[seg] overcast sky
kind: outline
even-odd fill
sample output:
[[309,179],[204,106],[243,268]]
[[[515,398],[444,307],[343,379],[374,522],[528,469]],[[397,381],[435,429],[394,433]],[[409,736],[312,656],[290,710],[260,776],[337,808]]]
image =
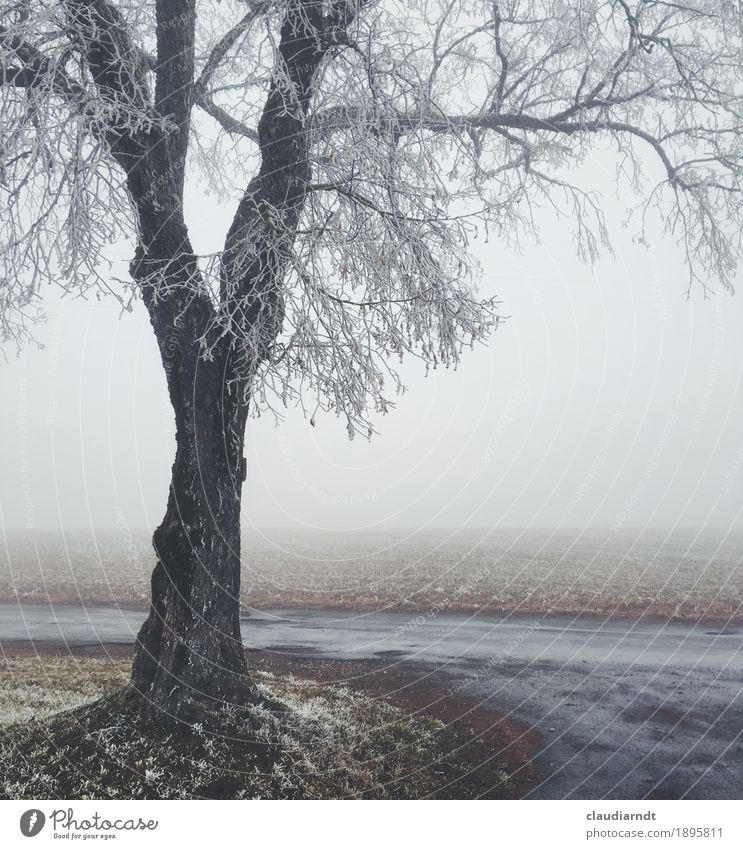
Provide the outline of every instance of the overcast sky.
[[[492,241],[476,249],[485,269],[484,292],[500,294],[507,319],[488,346],[466,354],[458,373],[440,372],[425,378],[416,363],[406,370],[410,389],[391,414],[377,420],[378,435],[370,442],[347,440],[343,421],[321,416],[313,429],[295,409],[278,428],[270,415],[250,422],[246,441],[249,472],[243,515],[246,525],[336,528],[391,526],[740,526],[743,488],[743,393],[743,298],[720,293],[706,301],[699,290],[686,300],[686,272],[673,241],[658,241],[651,251],[633,243],[632,231],[619,227],[623,203],[614,198],[608,204],[617,254],[590,269],[576,261],[569,229],[544,216],[541,245],[525,245],[521,256]],[[47,324],[38,330],[45,350],[28,349],[1,366],[0,514],[4,529],[113,526],[122,519],[132,527],[154,527],[164,511],[173,445],[173,425],[155,342],[142,305],[121,319],[115,302],[61,301],[49,291]],[[191,198],[197,241],[221,240],[232,210],[200,194]],[[589,166],[599,185],[609,173],[609,164],[596,159]]]

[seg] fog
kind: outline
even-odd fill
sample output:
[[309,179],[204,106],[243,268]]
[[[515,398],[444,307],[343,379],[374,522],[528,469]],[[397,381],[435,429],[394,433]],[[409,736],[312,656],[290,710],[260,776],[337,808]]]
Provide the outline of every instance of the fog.
[[[488,346],[465,352],[459,371],[425,373],[415,361],[404,368],[409,390],[389,415],[375,419],[378,433],[370,442],[347,439],[344,422],[322,415],[313,429],[298,409],[289,409],[280,424],[269,413],[249,422],[246,452],[249,467],[243,513],[245,525],[351,529],[387,526],[569,527],[740,526],[743,488],[743,396],[740,392],[743,361],[743,300],[720,291],[707,298],[698,286],[687,300],[688,275],[674,241],[657,237],[651,250],[636,243],[633,227],[622,228],[624,201],[613,198],[607,204],[615,251],[591,268],[577,261],[569,225],[540,212],[541,244],[524,241],[521,254],[493,238],[475,244],[484,271],[482,292],[499,294],[506,319]],[[174,445],[173,424],[154,338],[142,304],[122,317],[115,300],[62,299],[50,288],[47,299],[48,320],[36,333],[44,348],[27,347],[17,358],[12,349],[1,368],[0,520],[4,529],[105,528],[124,522],[131,527],[154,527],[163,514]],[[194,189],[190,203],[195,238],[200,246],[220,242],[232,210]],[[609,163],[596,157],[587,167],[590,180],[611,192]]]

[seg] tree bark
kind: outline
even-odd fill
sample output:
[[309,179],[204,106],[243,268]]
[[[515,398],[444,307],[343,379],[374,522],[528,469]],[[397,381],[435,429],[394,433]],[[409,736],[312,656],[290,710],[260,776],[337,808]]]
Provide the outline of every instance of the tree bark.
[[[192,724],[204,720],[222,704],[244,705],[257,699],[248,671],[240,633],[240,514],[244,435],[247,407],[240,387],[234,384],[228,355],[218,355],[208,361],[199,356],[198,339],[205,326],[198,300],[192,300],[176,321],[168,315],[165,302],[155,300],[154,287],[143,287],[160,349],[176,423],[176,451],[166,513],[152,540],[157,557],[151,583],[152,597],[149,615],[137,638],[131,683],[139,695],[140,711],[145,718],[161,721],[171,718]],[[173,287],[195,272],[195,260],[186,254],[177,264],[169,263],[164,271]]]
[[224,393],[220,375],[200,362],[194,376],[193,402],[174,406],[177,423],[176,448],[166,514],[152,537],[157,559],[151,582],[151,611],[137,638],[131,681],[141,696],[143,714],[153,718],[165,715],[190,722],[199,721],[207,713],[223,703],[244,704],[255,697],[249,676],[240,633],[240,508],[242,438],[232,446],[224,434],[240,432],[244,426],[243,412]]
[[[225,702],[243,706],[259,699],[249,677],[240,634],[240,513],[244,433],[247,414],[246,391],[256,367],[267,356],[281,328],[283,314],[281,287],[310,177],[307,116],[313,80],[332,37],[347,20],[341,13],[324,19],[323,4],[315,0],[290,0],[281,30],[279,49],[281,73],[272,82],[258,130],[262,166],[242,197],[226,239],[222,258],[220,307],[239,316],[242,332],[252,332],[258,343],[247,347],[228,337],[204,359],[198,345],[214,315],[214,307],[199,286],[200,276],[183,217],[182,194],[187,132],[179,133],[166,144],[148,144],[145,155],[128,163],[127,180],[137,206],[142,241],[131,272],[140,283],[160,349],[176,420],[176,453],[166,515],[152,538],[158,560],[152,578],[151,611],[137,639],[132,677],[143,717],[162,721],[166,716],[191,724],[207,719]],[[190,111],[191,89],[175,85],[167,73],[158,74],[157,98],[184,128]],[[190,81],[193,61],[192,20],[173,16],[173,0],[159,0],[158,9],[164,23],[181,21]],[[177,56],[169,29],[158,41],[158,56],[166,63]],[[168,175],[162,184],[156,175]]]

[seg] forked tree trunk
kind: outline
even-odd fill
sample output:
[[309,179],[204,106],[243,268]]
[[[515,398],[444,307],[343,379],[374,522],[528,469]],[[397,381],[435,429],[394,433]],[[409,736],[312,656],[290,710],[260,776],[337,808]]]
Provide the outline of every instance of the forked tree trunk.
[[[135,158],[128,166],[129,189],[138,201],[142,243],[132,267],[133,276],[140,281],[165,368],[177,427],[177,448],[166,516],[153,537],[158,561],[152,577],[152,610],[137,639],[132,680],[144,716],[161,720],[168,716],[191,723],[204,719],[225,703],[247,704],[257,698],[248,673],[240,635],[239,610],[240,572],[240,505],[243,439],[247,409],[242,397],[250,369],[231,369],[228,351],[217,349],[208,361],[200,357],[198,342],[209,325],[212,308],[192,284],[200,276],[183,218],[181,198],[188,129],[168,138],[169,144],[151,146],[146,162]],[[265,357],[280,330],[283,310],[280,288],[310,179],[307,114],[314,76],[330,43],[354,15],[346,12],[324,17],[324,4],[311,0],[294,0],[288,6],[280,33],[281,73],[272,84],[258,127],[261,166],[240,202],[225,242],[221,272],[221,304],[236,304],[242,332],[256,331],[259,343],[249,355],[252,368]],[[182,102],[183,88],[175,85],[166,112],[181,111],[185,128],[189,109]],[[157,55],[173,52],[172,38],[163,32]],[[168,175],[163,186],[155,180],[157,199],[151,199],[151,174]],[[184,42],[193,50],[192,23]],[[173,170],[170,158],[181,164]]]
[[231,381],[229,363],[218,356],[208,362],[198,357],[197,331],[191,322],[200,320],[186,312],[181,319],[182,336],[166,335],[153,317],[176,421],[176,449],[166,515],[152,537],[157,561],[152,577],[150,613],[137,638],[132,676],[142,716],[162,722],[169,718],[191,723],[201,721],[225,703],[244,705],[255,700],[255,692],[248,673],[240,632],[240,515],[243,441],[247,409]]

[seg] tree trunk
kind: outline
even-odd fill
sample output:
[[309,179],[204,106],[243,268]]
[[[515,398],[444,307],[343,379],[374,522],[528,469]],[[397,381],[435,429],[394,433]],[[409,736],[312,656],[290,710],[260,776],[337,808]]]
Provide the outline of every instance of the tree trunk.
[[[280,46],[282,74],[273,81],[258,127],[262,166],[241,200],[226,239],[221,268],[220,306],[234,309],[242,335],[256,340],[252,347],[224,335],[225,346],[201,359],[198,345],[214,314],[212,305],[198,285],[200,274],[183,217],[182,188],[188,132],[169,137],[169,144],[152,144],[145,156],[128,165],[127,180],[137,206],[142,241],[131,272],[140,283],[160,349],[176,420],[177,446],[167,512],[153,539],[158,560],[152,577],[152,609],[137,639],[132,678],[144,717],[160,719],[169,716],[190,723],[201,721],[225,703],[244,705],[258,698],[249,678],[240,633],[239,610],[240,572],[240,507],[243,441],[247,407],[243,396],[254,368],[268,353],[282,327],[283,307],[280,289],[310,178],[307,113],[313,80],[333,33],[351,20],[346,13],[323,17],[323,4],[314,0],[291,0],[281,28]],[[181,115],[184,126],[190,110],[190,88],[175,86],[161,74],[157,84],[166,95],[164,114]],[[157,56],[168,58],[173,36],[163,33]],[[192,65],[192,19],[184,35],[188,65]],[[230,357],[236,342],[242,346],[241,367],[233,367]]]
[[[242,446],[230,446],[221,419],[230,417],[230,404],[220,403],[217,392],[194,392],[194,409],[177,409],[178,428],[176,453],[166,515],[152,538],[158,560],[152,576],[152,600],[150,613],[139,634],[136,645],[132,681],[142,698],[142,714],[163,719],[163,714],[189,722],[198,721],[222,703],[244,704],[254,697],[240,635],[240,460]],[[196,382],[200,387],[211,379],[199,377]]]
[[132,678],[143,718],[162,722],[170,718],[192,724],[207,718],[223,704],[245,705],[257,699],[248,671],[240,633],[240,515],[244,433],[247,409],[238,387],[232,384],[229,358],[217,356],[207,361],[199,357],[198,342],[203,318],[192,302],[176,321],[162,313],[159,303],[148,304],[167,377],[170,397],[176,419],[176,452],[166,513],[152,540],[157,557],[151,583],[151,609],[136,641]]

